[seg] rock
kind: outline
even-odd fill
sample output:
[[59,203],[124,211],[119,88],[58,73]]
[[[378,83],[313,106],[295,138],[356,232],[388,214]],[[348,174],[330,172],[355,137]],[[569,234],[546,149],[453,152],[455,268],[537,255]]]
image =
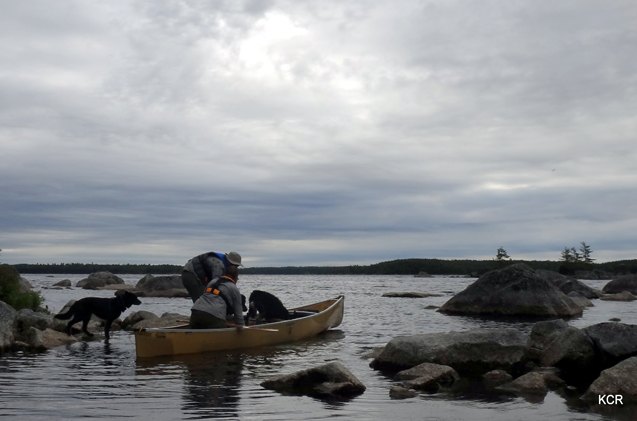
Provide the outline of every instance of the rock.
[[19,278],[19,291],[23,293],[32,291],[33,287],[31,283],[25,278],[21,276]]
[[434,393],[438,391],[441,386],[452,386],[459,378],[458,373],[451,367],[443,365],[428,363],[424,363],[398,373],[394,376],[396,380],[407,380],[402,384],[407,388],[426,391]]
[[72,285],[70,280],[68,279],[64,279],[52,285],[55,287],[71,287]]
[[622,395],[623,404],[631,403],[633,404],[637,403],[637,357],[631,357],[601,372],[600,376],[592,383],[582,398],[588,402],[598,403],[599,396],[606,395]]
[[394,385],[390,387],[389,394],[390,398],[395,400],[412,398],[418,396],[418,394],[416,391],[400,386]]
[[86,289],[97,289],[107,286],[105,285],[120,284],[124,284],[123,280],[117,276],[109,272],[96,272],[89,275],[88,277],[81,280],[76,284],[76,287],[80,287]]
[[387,292],[382,295],[382,297],[390,297],[413,298],[420,298],[435,297],[442,296],[439,294],[430,293],[422,292]]
[[633,301],[637,299],[637,297],[630,292],[628,291],[622,291],[622,292],[610,294],[603,294],[601,298],[599,299],[606,301],[621,301],[626,302]]
[[138,296],[145,297],[190,297],[182,282],[180,275],[155,276],[155,277],[147,275],[136,284],[136,287],[139,291]]
[[493,370],[486,373],[482,376],[482,380],[485,387],[489,389],[492,389],[504,384],[511,382],[513,378],[510,374],[503,370]]
[[482,314],[512,316],[552,317],[570,317],[582,314],[582,308],[573,302],[573,300],[560,291],[553,283],[536,274],[534,270],[524,264],[514,264],[502,269],[491,271],[485,274],[463,291],[453,297],[440,308],[439,312],[454,314]]
[[17,312],[11,306],[0,300],[0,352],[4,351],[12,347],[15,341],[14,328]]
[[69,344],[79,341],[74,337],[66,334],[52,329],[46,328],[41,334],[41,343],[43,348],[48,349],[54,348],[60,346]]
[[594,343],[587,334],[577,328],[567,325],[562,319],[536,323],[529,336],[528,349],[526,357],[530,360],[537,362],[541,366],[552,366],[561,368],[567,377],[578,379],[591,374],[589,369],[595,362],[596,356]]
[[183,325],[189,323],[189,316],[182,315],[174,313],[165,313],[160,317],[150,312],[144,311],[140,311],[130,315],[122,324],[126,330],[132,331],[144,328],[148,328],[167,327]]
[[282,375],[273,377],[261,383],[263,387],[283,392],[328,398],[349,398],[360,394],[364,392],[366,388],[350,371],[339,362],[332,362],[327,364],[294,373],[287,375]]
[[396,337],[389,342],[378,357],[369,364],[375,369],[390,370],[410,368],[426,362],[450,366],[460,373],[480,375],[494,369],[510,370],[520,363],[525,353],[528,336],[513,328],[503,328],[499,329],[479,329],[457,332],[435,333]]
[[160,318],[153,313],[148,311],[142,311],[137,311],[130,314],[123,320],[121,324],[123,329],[128,329],[129,327],[133,330],[137,330],[136,324],[144,320],[155,320]]
[[140,289],[143,288],[144,284],[153,279],[155,277],[151,274],[148,274],[143,277],[137,282],[136,287]]
[[630,325],[622,323],[612,322],[604,322],[584,328],[583,332],[590,337],[594,344],[599,357],[601,358],[603,368],[609,367],[624,359],[637,355],[637,325]]
[[547,270],[543,270],[536,270],[536,274],[551,282],[559,288],[564,294],[569,295],[569,293],[574,292],[586,298],[591,299],[599,298],[602,294],[602,292],[590,287],[578,280],[561,274],[557,272]]
[[572,299],[575,304],[582,308],[588,307],[592,307],[594,305],[593,304],[590,299],[587,298],[574,291],[572,291],[567,294],[568,297]]
[[605,285],[602,290],[604,293],[609,294],[620,293],[624,291],[627,291],[637,295],[637,275],[633,274],[629,275],[624,275],[612,280]]
[[15,326],[17,333],[22,332],[27,330],[32,327],[43,330],[52,326],[53,324],[53,317],[52,315],[40,312],[35,312],[30,309],[22,309],[17,312],[16,317],[16,321]]
[[511,382],[496,388],[498,390],[505,391],[520,395],[537,395],[544,396],[548,391],[548,387],[546,383],[544,374],[540,372],[529,372],[517,378]]

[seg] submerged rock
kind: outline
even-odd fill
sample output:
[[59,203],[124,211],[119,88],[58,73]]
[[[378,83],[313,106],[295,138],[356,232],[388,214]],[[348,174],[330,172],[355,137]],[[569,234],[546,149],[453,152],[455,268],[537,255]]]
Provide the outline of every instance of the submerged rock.
[[439,294],[430,293],[422,292],[415,292],[411,291],[413,292],[388,292],[383,294],[382,297],[388,297],[411,298],[420,298],[435,297],[442,296]]
[[457,372],[450,366],[428,363],[424,363],[406,370],[404,370],[396,374],[395,379],[400,380],[406,380],[403,384],[406,388],[411,389],[422,390],[434,393],[438,391],[441,386],[450,386],[460,379]]
[[554,317],[569,317],[581,315],[583,309],[561,291],[551,282],[547,280],[525,264],[514,264],[502,269],[488,272],[464,290],[449,300],[440,308],[439,312],[454,314],[469,314],[513,316]]

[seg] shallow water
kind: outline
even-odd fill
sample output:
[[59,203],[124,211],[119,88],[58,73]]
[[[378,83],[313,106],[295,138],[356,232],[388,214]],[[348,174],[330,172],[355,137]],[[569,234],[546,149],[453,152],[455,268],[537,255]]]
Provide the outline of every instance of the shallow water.
[[[162,420],[211,418],[253,420],[324,419],[338,417],[343,419],[458,420],[570,420],[629,419],[636,414],[618,412],[603,414],[585,412],[552,391],[540,402],[531,402],[517,397],[470,394],[455,397],[424,394],[412,399],[393,400],[388,397],[393,380],[369,367],[368,351],[400,335],[506,326],[528,331],[532,323],[444,315],[427,306],[439,306],[476,279],[465,278],[389,276],[274,276],[244,275],[238,285],[245,295],[255,288],[275,293],[289,308],[341,295],[346,296],[344,321],[338,328],[312,340],[245,352],[222,353],[136,361],[133,335],[123,331],[113,332],[109,345],[101,341],[80,342],[41,353],[13,353],[0,356],[0,417],[27,419],[125,418]],[[345,402],[327,402],[304,396],[287,396],[261,387],[260,383],[270,376],[292,372],[334,360],[340,360],[368,387],[364,394]],[[70,279],[73,285],[85,276],[73,275],[25,275],[43,295],[50,310],[57,313],[69,300],[89,296],[112,297],[113,291],[89,291],[77,288],[65,289],[47,289],[61,279]],[[595,300],[595,307],[587,309],[582,317],[568,321],[574,326],[583,327],[618,317],[625,323],[637,324],[637,306],[633,303],[620,303]],[[188,298],[142,298],[142,305],[126,311],[146,310],[159,314],[173,312],[188,315],[191,303]],[[383,292],[414,291],[436,293],[441,296],[418,299],[382,297]],[[126,275],[122,278],[129,284],[135,284],[142,276]],[[606,281],[584,281],[600,289]]]

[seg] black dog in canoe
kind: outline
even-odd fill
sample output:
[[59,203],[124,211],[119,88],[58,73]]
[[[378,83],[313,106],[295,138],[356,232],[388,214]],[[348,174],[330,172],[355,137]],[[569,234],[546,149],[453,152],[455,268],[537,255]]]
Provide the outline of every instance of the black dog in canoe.
[[272,294],[264,291],[254,290],[250,295],[248,300],[249,304],[249,309],[247,315],[245,316],[246,322],[250,319],[257,319],[257,311],[259,316],[259,321],[266,322],[271,322],[279,320],[286,320],[290,318],[290,314],[289,312],[278,298]]
[[114,298],[106,298],[86,297],[77,301],[71,306],[67,312],[58,314],[53,317],[65,320],[71,318],[67,325],[66,332],[71,336],[71,328],[73,324],[82,321],[82,332],[90,336],[94,335],[86,330],[90,319],[93,314],[105,321],[104,332],[107,341],[109,338],[109,334],[112,322],[116,319],[127,309],[133,305],[139,305],[141,302],[136,295],[128,291],[117,291]]

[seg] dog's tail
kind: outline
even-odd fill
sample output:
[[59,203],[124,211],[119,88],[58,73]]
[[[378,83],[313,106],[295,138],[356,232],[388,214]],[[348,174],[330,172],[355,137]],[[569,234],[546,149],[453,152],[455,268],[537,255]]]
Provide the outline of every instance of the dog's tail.
[[73,310],[71,307],[69,310],[64,313],[60,313],[54,316],[54,318],[59,319],[65,320],[71,318],[73,314]]

